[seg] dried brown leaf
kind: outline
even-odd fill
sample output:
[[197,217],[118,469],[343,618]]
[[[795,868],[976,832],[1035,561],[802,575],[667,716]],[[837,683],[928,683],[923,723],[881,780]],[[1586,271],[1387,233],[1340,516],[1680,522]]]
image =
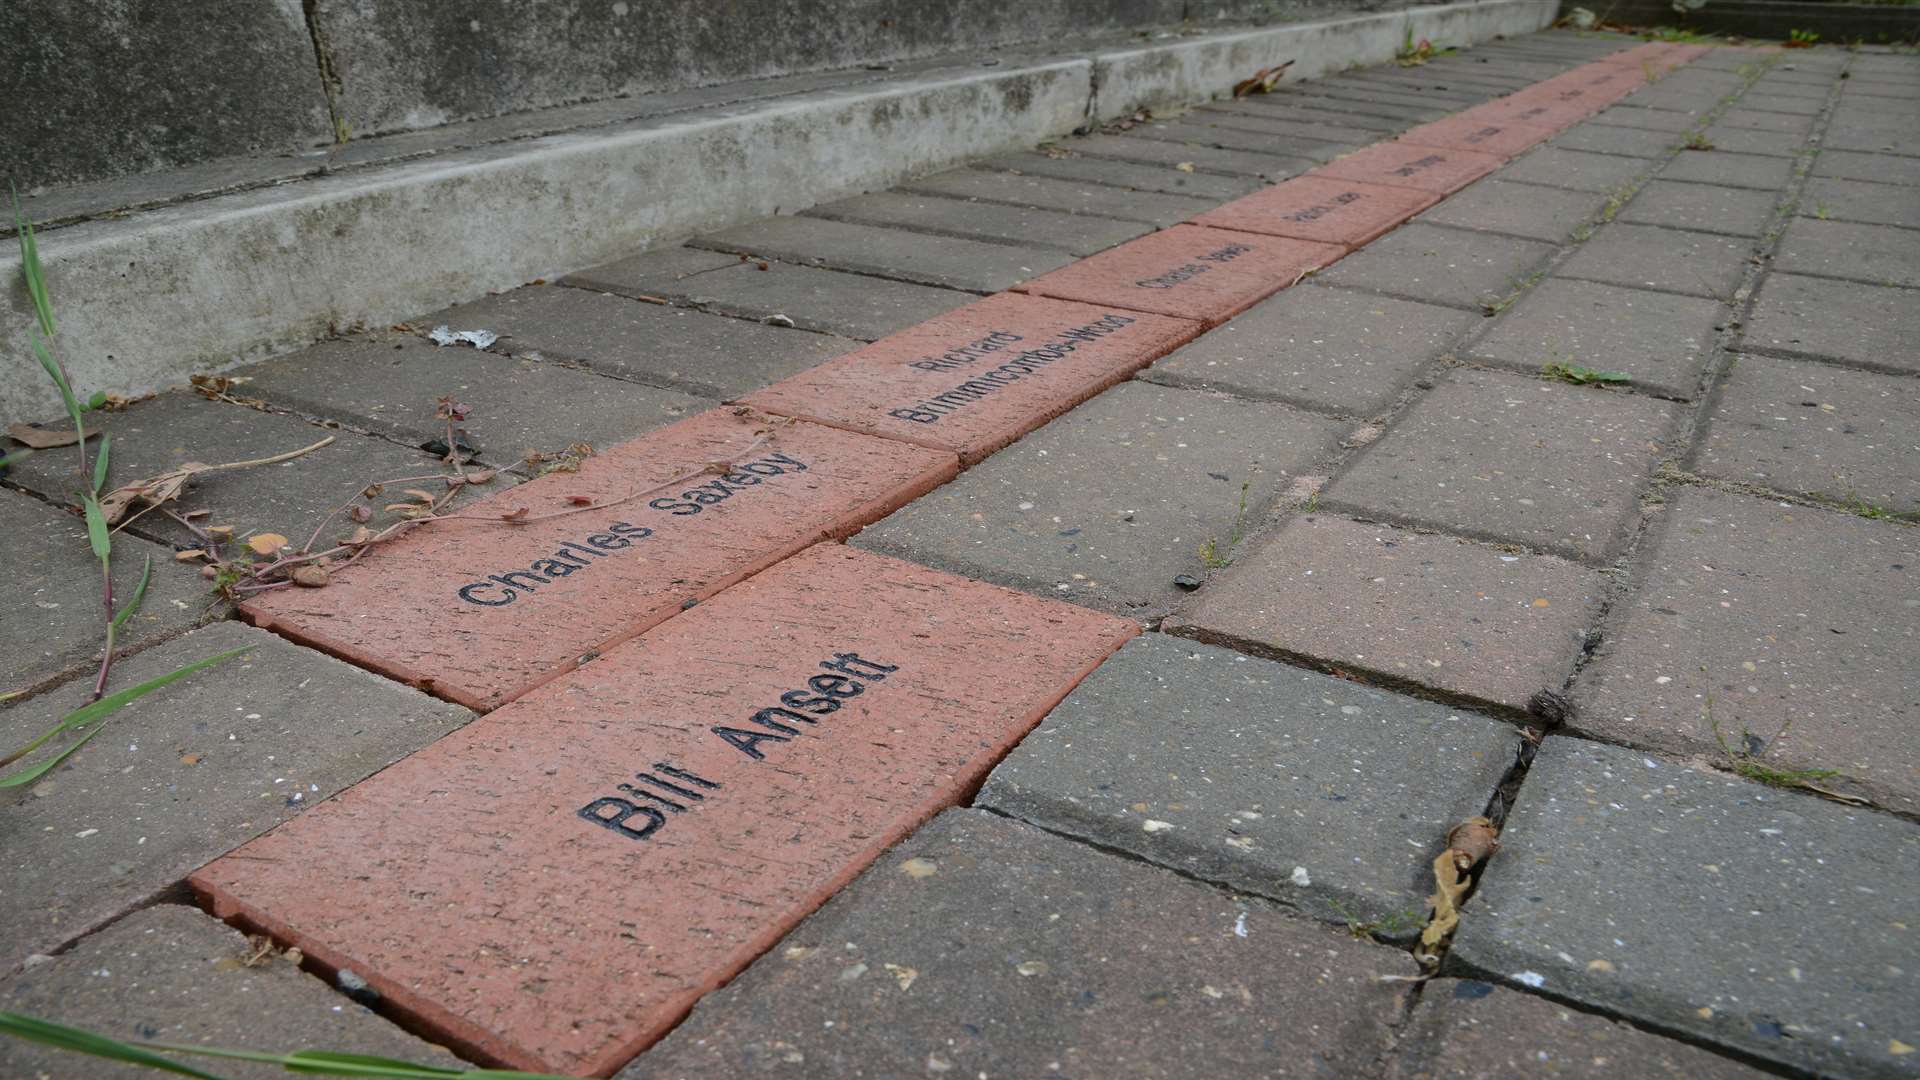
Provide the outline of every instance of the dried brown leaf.
[[289,575],[292,581],[298,586],[309,588],[325,587],[330,581],[330,575],[326,567],[316,564],[306,564],[294,568]]
[[[17,423],[7,426],[6,431],[8,436],[32,449],[48,449],[69,446],[78,442],[80,437],[72,427],[57,428],[43,428],[23,423]],[[98,433],[96,429],[86,429],[86,436],[90,437]]]
[[276,533],[261,533],[250,537],[247,541],[247,546],[258,555],[265,556],[273,556],[288,545],[289,541],[287,537]]

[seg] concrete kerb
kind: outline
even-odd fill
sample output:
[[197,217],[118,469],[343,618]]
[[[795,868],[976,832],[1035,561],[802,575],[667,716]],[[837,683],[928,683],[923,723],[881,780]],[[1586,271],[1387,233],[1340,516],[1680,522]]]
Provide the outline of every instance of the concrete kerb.
[[[304,346],[340,328],[386,323],[705,230],[873,188],[1056,137],[1100,114],[1139,104],[1188,105],[1219,95],[1257,69],[1292,57],[1292,79],[1389,59],[1407,32],[1460,45],[1545,27],[1554,13],[1550,0],[1479,0],[1384,14],[1236,32],[982,70],[936,69],[901,79],[643,120],[617,128],[553,135],[202,200],[65,228],[41,250],[61,321],[61,344],[73,377],[88,388],[135,394]],[[0,335],[0,362],[27,362],[29,311],[16,254],[0,255],[10,317]],[[51,389],[34,379],[0,386],[0,417],[29,420],[59,410]]]

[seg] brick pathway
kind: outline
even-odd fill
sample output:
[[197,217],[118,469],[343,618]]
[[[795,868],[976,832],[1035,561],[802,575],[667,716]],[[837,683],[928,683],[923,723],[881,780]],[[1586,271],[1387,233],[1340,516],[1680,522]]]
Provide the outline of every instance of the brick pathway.
[[[164,550],[186,534],[148,517],[121,544],[160,556],[122,680],[241,644],[249,657],[143,701],[0,816],[9,858],[2,1005],[142,1038],[350,1049],[618,1076],[1760,1075],[1920,1076],[1920,662],[1920,351],[1920,59],[1887,53],[1706,48],[1549,33],[1157,118],[715,234],[413,320],[501,334],[486,351],[435,347],[405,328],[354,336],[249,368],[223,401],[177,390],[107,417],[118,476],[337,441],[288,465],[209,477],[194,497],[236,526],[302,536],[369,479],[434,472],[435,396],[468,400],[482,465],[583,440],[602,448],[576,471],[498,479],[456,522],[413,531],[317,589],[267,592],[211,625],[197,580]],[[61,457],[17,465],[0,494],[41,619],[6,628],[5,684],[42,691],[0,714],[15,743],[70,707],[94,632]],[[1435,979],[1410,958],[1449,827],[1484,812],[1504,828]],[[249,966],[210,912],[297,948],[339,994],[274,960]],[[68,1062],[6,1044],[10,1075],[76,1075]]]

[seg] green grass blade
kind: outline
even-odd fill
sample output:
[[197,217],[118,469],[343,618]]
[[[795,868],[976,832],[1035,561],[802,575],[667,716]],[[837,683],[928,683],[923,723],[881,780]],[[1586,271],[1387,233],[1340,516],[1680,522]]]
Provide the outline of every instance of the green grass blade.
[[42,339],[29,327],[29,342],[43,368],[55,384],[61,395],[66,409],[78,428],[81,424],[81,409],[64,375]]
[[11,465],[32,456],[32,449],[22,448],[0,456],[0,467]]
[[145,560],[142,575],[132,596],[115,616],[111,624],[117,631],[140,607],[151,578],[153,563],[152,556],[148,555]]
[[111,538],[102,507],[93,493],[89,492],[84,496],[83,504],[90,545],[96,558],[104,562],[109,559],[111,551]]
[[454,1068],[417,1064],[393,1058],[344,1052],[305,1050],[281,1054],[256,1051],[148,1042],[139,1046],[173,1052],[280,1065],[286,1071],[298,1074],[395,1080],[569,1080],[555,1075],[499,1070]]
[[108,472],[108,459],[110,443],[110,436],[103,434],[101,442],[97,450],[97,457],[95,461],[92,480],[92,491],[96,496],[104,490]]
[[125,1063],[143,1066],[202,1080],[222,1080],[218,1076],[168,1058],[156,1053],[91,1032],[12,1012],[0,1011],[0,1033],[64,1050]]
[[[235,649],[199,660],[148,681],[105,696],[71,712],[50,730],[4,760],[13,761],[28,754],[62,732],[78,728],[109,715],[122,706],[148,693],[164,687],[189,675],[248,651],[249,646]],[[82,745],[78,742],[52,760],[0,779],[0,788],[16,787],[33,781]]]
[[51,306],[37,249],[37,241],[33,230],[20,208],[16,191],[11,193],[24,276],[42,332],[50,339],[55,336],[55,327]]

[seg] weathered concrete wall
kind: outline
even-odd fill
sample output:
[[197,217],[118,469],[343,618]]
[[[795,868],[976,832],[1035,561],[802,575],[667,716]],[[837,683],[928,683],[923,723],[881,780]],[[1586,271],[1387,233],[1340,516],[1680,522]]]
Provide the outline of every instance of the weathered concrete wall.
[[1605,4],[1589,0],[1562,0],[1563,15],[1577,6],[1604,13],[1609,20],[1630,25],[1681,26],[1705,33],[1730,34],[1784,41],[1794,29],[1816,33],[1825,44],[1853,43],[1884,44],[1920,42],[1920,7],[1899,3],[1845,3],[1828,0],[1713,0],[1700,10],[1677,14],[1669,0],[1609,0]]
[[286,149],[327,139],[329,130],[327,103],[315,73],[315,55],[299,0],[9,0],[0,3],[0,177],[24,189],[143,172],[220,156]]

